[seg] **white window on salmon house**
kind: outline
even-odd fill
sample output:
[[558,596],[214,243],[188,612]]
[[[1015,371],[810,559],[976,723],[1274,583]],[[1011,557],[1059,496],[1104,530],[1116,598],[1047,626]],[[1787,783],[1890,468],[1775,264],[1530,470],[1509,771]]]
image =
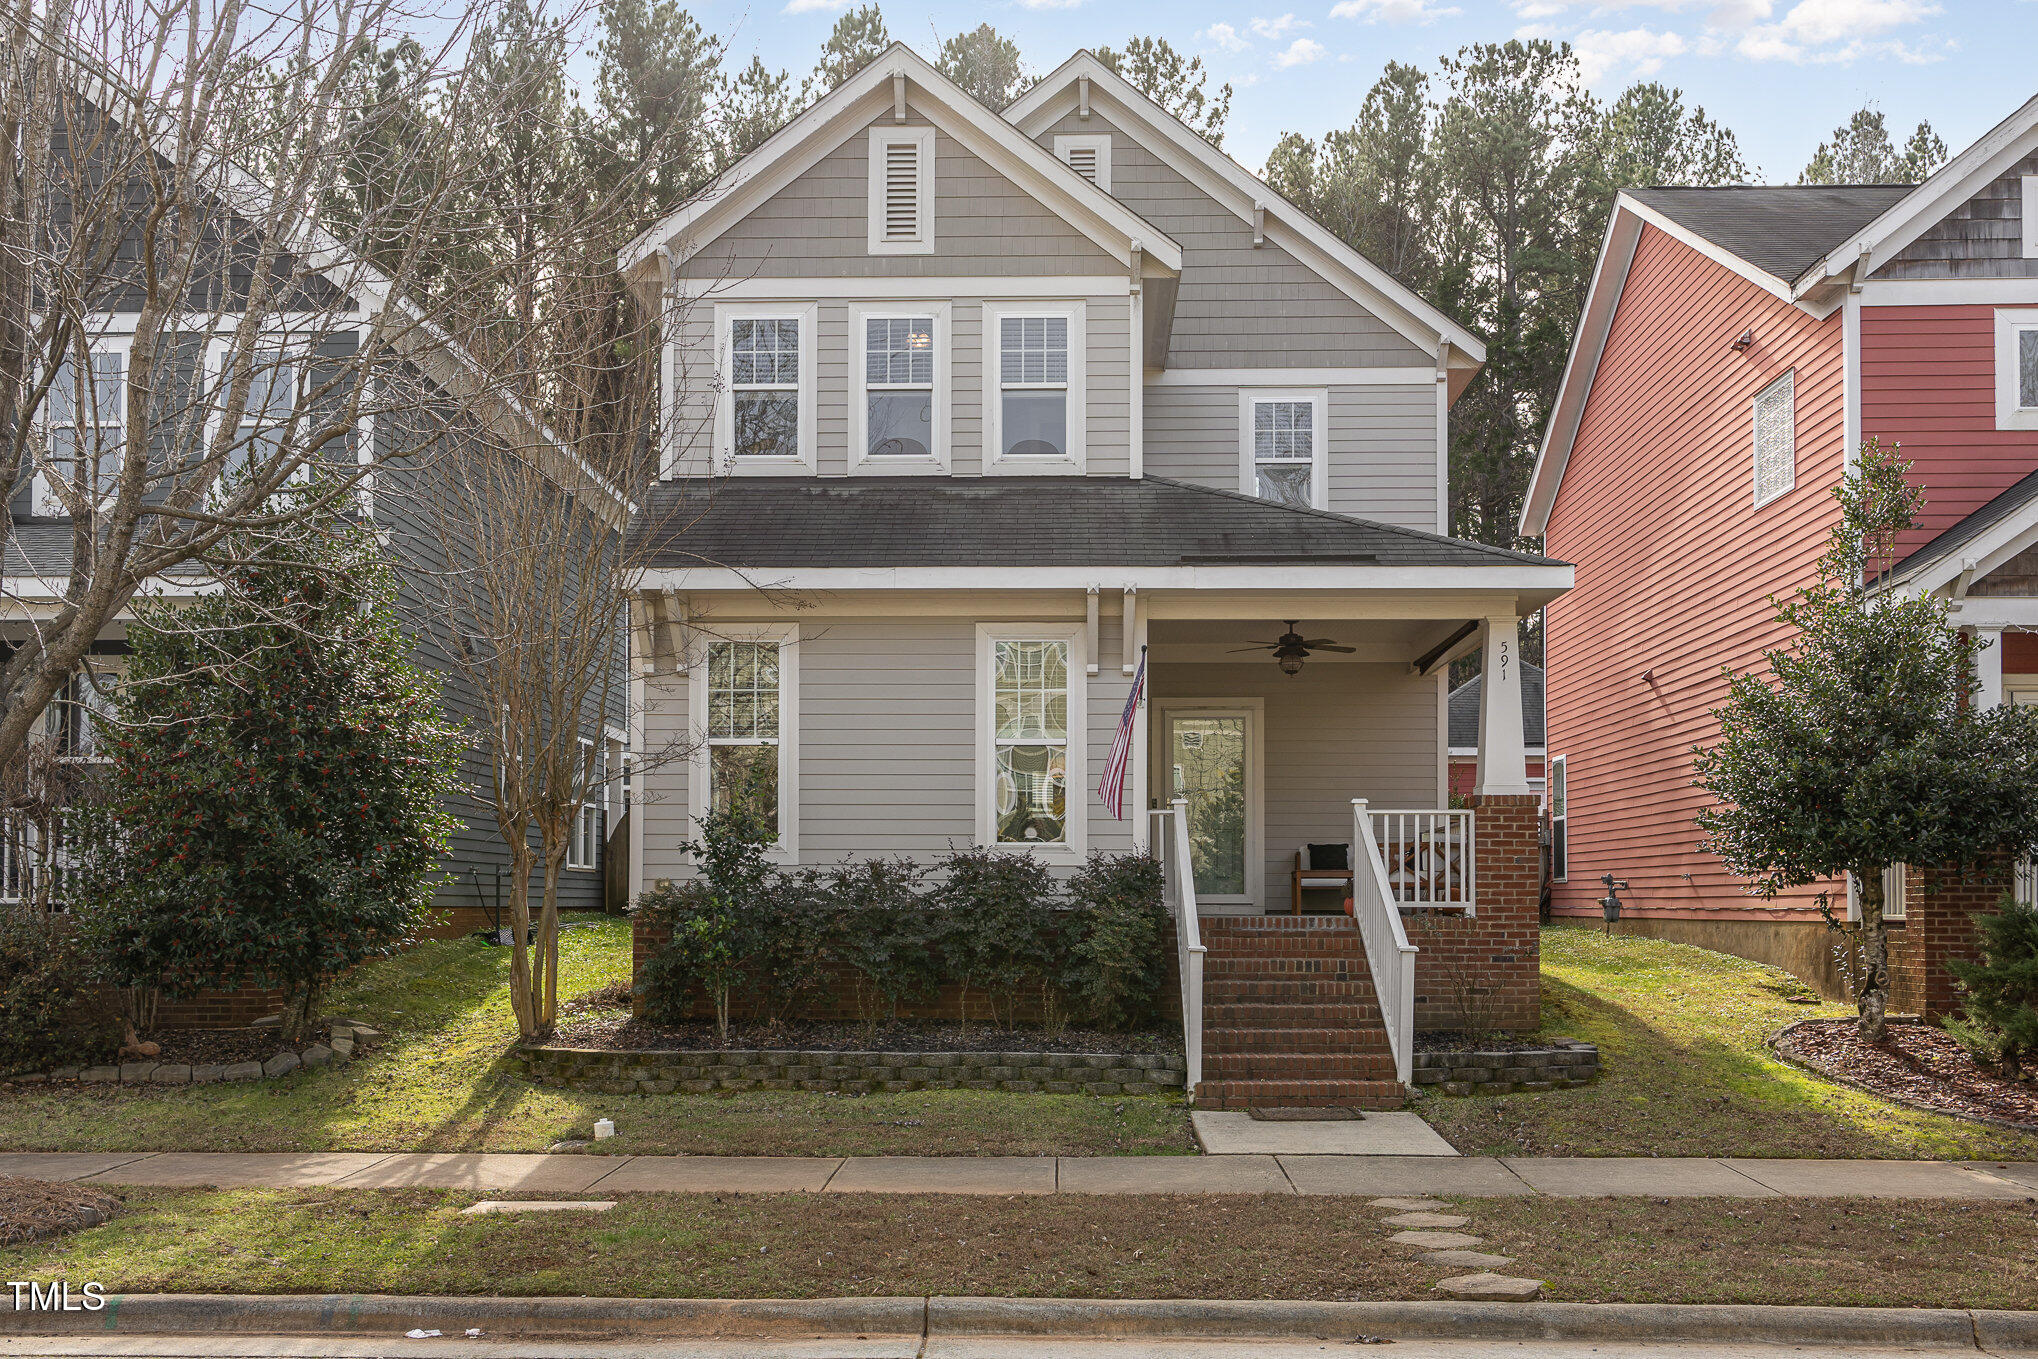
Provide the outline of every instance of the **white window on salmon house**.
[[697,824],[710,813],[740,807],[754,813],[772,842],[773,856],[789,860],[797,853],[798,683],[797,626],[725,628],[702,641],[697,659],[689,668],[690,701],[697,741],[691,767],[689,806]]
[[977,842],[997,849],[1081,858],[1086,847],[1085,658],[1082,625],[1036,624],[980,624],[978,628],[978,673]]

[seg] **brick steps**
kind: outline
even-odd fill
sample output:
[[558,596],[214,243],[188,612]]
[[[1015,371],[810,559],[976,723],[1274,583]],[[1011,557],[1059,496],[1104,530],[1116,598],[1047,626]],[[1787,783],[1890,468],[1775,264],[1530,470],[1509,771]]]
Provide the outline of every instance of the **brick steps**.
[[1376,1001],[1350,1002],[1231,1002],[1219,1003],[1211,1000],[1206,989],[1204,1016],[1206,1035],[1215,1030],[1315,1028],[1343,1029],[1380,1025],[1382,1017]]
[[1390,1054],[1355,1051],[1342,1053],[1254,1051],[1204,1054],[1205,1080],[1394,1081],[1394,1065]]
[[1271,1052],[1344,1054],[1355,1053],[1390,1052],[1383,1027],[1375,1025],[1328,1028],[1266,1026],[1257,1028],[1205,1028],[1204,1049],[1206,1054],[1266,1051]]
[[1254,1108],[1354,1108],[1374,1110],[1399,1109],[1406,1095],[1401,1085],[1395,1080],[1206,1080],[1198,1088],[1195,1103],[1198,1108],[1217,1110],[1246,1110]]

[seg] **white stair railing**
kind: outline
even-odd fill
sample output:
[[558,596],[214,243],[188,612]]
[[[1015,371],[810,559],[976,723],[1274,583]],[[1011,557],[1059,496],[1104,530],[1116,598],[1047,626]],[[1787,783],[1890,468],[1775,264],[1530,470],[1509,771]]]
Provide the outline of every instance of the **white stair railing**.
[[1192,1100],[1202,1078],[1204,945],[1201,941],[1188,828],[1186,799],[1176,799],[1170,808],[1151,811],[1153,852],[1163,867],[1163,900],[1175,926],[1182,1005],[1185,1055],[1185,1088]]
[[1386,869],[1391,899],[1403,906],[1473,907],[1476,901],[1476,859],[1474,839],[1474,814],[1471,810],[1375,809],[1369,812],[1369,822]]
[[1361,933],[1399,1082],[1406,1086],[1411,1079],[1414,1021],[1415,962],[1419,950],[1408,941],[1365,798],[1353,799],[1354,839],[1353,917]]

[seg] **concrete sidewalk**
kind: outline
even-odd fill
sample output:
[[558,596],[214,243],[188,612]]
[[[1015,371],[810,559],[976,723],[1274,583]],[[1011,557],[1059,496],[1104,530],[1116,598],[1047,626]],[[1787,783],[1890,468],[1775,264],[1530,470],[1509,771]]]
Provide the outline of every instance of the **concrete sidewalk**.
[[48,1180],[149,1187],[329,1187],[375,1189],[415,1187],[605,1196],[626,1192],[1072,1194],[1249,1194],[1375,1196],[1394,1194],[1693,1197],[1855,1197],[2038,1199],[2038,1163],[1862,1161],[1714,1158],[1509,1158],[1420,1156],[1226,1155],[1187,1157],[742,1157],[551,1154],[318,1152],[312,1153],[0,1153],[0,1174]]

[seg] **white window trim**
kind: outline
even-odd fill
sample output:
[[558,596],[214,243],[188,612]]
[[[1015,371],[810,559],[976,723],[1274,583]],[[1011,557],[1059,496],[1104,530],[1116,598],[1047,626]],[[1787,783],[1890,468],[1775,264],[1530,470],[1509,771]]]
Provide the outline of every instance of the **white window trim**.
[[[1087,825],[1089,817],[1089,788],[1087,780],[1088,739],[1086,625],[1081,623],[978,623],[977,628],[977,665],[976,843],[980,847],[1001,852],[1031,853],[1059,861],[1082,862],[1087,854]],[[1069,727],[1066,740],[1067,800],[1064,843],[995,843],[996,763],[994,681],[994,648],[997,641],[1051,641],[1068,643],[1068,695]]]
[[[922,304],[854,304],[848,309],[851,338],[851,373],[849,470],[852,475],[946,474],[951,467],[952,382],[951,303],[941,301]],[[873,319],[917,319],[932,317],[933,323],[934,368],[932,402],[931,454],[928,458],[873,457],[868,453],[867,321]]]
[[1070,164],[1070,151],[1078,149],[1091,149],[1096,154],[1096,186],[1107,193],[1111,192],[1111,138],[1109,134],[1096,133],[1092,134],[1056,134],[1053,138],[1053,154],[1066,165]]
[[[1752,504],[1758,508],[1774,501],[1795,488],[1795,473],[1797,418],[1795,399],[1794,369],[1790,369],[1764,385],[1750,400],[1751,422],[1750,464]],[[1791,439],[1790,474],[1784,482],[1764,495],[1761,481],[1759,431],[1755,428],[1762,399],[1786,383],[1790,389],[1791,421]]]
[[595,867],[598,850],[594,836],[588,835],[587,818],[590,807],[601,805],[595,791],[598,777],[597,771],[589,768],[589,762],[594,753],[594,740],[583,735],[577,739],[578,777],[581,787],[569,841],[565,868],[575,870],[587,870]]
[[700,637],[698,655],[688,659],[689,706],[697,739],[689,760],[689,808],[695,835],[712,806],[710,795],[710,748],[707,732],[708,647],[716,642],[776,643],[779,648],[779,822],[777,843],[764,851],[775,862],[791,864],[798,861],[799,804],[798,800],[799,728],[798,624],[718,626],[712,634]]
[[[883,124],[870,128],[868,157],[867,248],[871,255],[903,255],[932,254],[935,250],[935,129],[930,126],[902,126]],[[884,146],[906,142],[918,144],[918,170],[917,201],[919,212],[918,235],[911,241],[887,240],[884,235],[885,203]]]
[[[1885,922],[1904,922],[1907,918],[1908,870],[1906,864],[1898,863],[1885,868],[1882,875],[1884,894],[1883,918]],[[1846,891],[1846,919],[1858,922],[1862,917],[1859,881],[1851,871],[1844,875]]]
[[[215,447],[224,430],[223,412],[219,410],[229,388],[225,370],[234,344],[233,337],[211,337],[206,344],[204,393],[208,400],[205,434],[208,452]],[[250,353],[250,362],[267,353],[283,353],[294,369],[291,413],[295,415],[308,396],[311,370],[318,358],[314,346],[293,352],[286,335],[264,335],[258,338]],[[299,462],[279,488],[308,485],[312,478],[312,459],[307,458]],[[207,491],[215,504],[225,501],[224,467]],[[236,452],[247,424],[245,406],[240,423],[232,433],[233,447]],[[356,464],[361,465],[361,454],[357,447]],[[372,448],[368,462],[373,463]]]
[[1247,496],[1257,498],[1257,465],[1254,429],[1254,406],[1261,402],[1306,402],[1312,405],[1312,434],[1311,507],[1320,510],[1328,509],[1328,390],[1319,388],[1246,388],[1239,392],[1240,491]]
[[[1077,300],[1053,302],[989,301],[983,307],[984,469],[990,475],[1060,475],[1083,474],[1086,464],[1086,303]],[[1069,456],[1058,458],[1003,456],[1002,403],[1003,391],[1000,336],[1002,320],[1011,317],[1061,317],[1068,321],[1069,340],[1066,433]]]
[[[1544,800],[1550,811],[1552,871],[1552,882],[1567,882],[1569,878],[1568,830],[1570,819],[1570,800],[1568,784],[1568,756],[1556,755],[1546,760],[1546,771]],[[1554,803],[1550,799],[1554,785],[1561,785],[1563,796],[1563,812],[1558,814]],[[1563,874],[1556,873],[1558,837],[1561,833],[1564,847]]]
[[[818,306],[813,303],[720,303],[713,309],[717,360],[717,398],[713,444],[715,473],[732,475],[814,475],[817,468],[817,435],[815,358],[817,346]],[[733,321],[740,319],[796,319],[800,325],[797,427],[798,453],[792,457],[751,457],[737,461],[733,452],[734,394],[732,353]]]
[[[1995,311],[1995,352],[1996,428],[2000,430],[2038,430],[2038,407],[2019,406],[2019,336],[2022,331],[2038,329],[2038,308],[2000,308]],[[2033,228],[2027,217],[2026,231]]]
[[2038,175],[2025,175],[2020,177],[2020,190],[2021,255],[2025,258],[2038,258]]
[[[39,518],[69,518],[69,511],[57,498],[47,473],[46,459],[50,456],[47,435],[54,427],[51,422],[49,396],[47,392],[36,415],[45,437],[42,441],[42,457],[38,459],[32,473],[30,513]],[[126,427],[127,401],[132,379],[131,362],[132,334],[100,334],[92,337],[88,345],[90,355],[119,354],[122,360],[122,379],[120,420],[121,442],[121,467],[125,466],[131,434]],[[101,508],[112,499],[104,495],[100,501]],[[67,351],[66,360],[74,356]]]

